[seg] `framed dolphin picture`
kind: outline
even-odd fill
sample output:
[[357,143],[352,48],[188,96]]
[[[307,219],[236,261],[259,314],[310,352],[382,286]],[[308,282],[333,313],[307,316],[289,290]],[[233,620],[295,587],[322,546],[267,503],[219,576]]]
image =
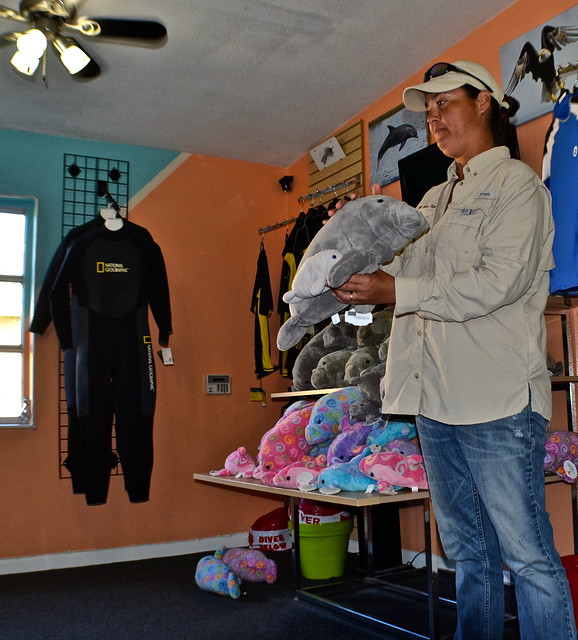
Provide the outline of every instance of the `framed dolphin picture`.
[[427,126],[424,113],[411,112],[401,105],[369,123],[369,143],[371,184],[379,183],[384,186],[399,179],[398,160],[427,146],[428,142]]

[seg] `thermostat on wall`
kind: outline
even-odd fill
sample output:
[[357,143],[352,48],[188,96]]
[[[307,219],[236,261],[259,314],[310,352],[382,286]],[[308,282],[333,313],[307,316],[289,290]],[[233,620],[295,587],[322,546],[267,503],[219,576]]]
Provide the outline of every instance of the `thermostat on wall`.
[[206,377],[206,395],[231,394],[231,384],[230,375],[214,375],[208,374]]

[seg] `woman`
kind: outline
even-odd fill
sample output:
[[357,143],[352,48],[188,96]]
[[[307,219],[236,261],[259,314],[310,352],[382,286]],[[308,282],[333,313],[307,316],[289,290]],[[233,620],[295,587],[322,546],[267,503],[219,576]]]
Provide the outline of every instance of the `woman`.
[[551,414],[551,387],[547,369],[544,309],[547,300],[553,231],[549,193],[531,169],[509,155],[507,148],[499,144],[514,101],[506,97],[488,70],[476,63],[461,61],[437,64],[427,71],[423,83],[404,90],[404,105],[412,111],[425,111],[430,132],[441,150],[454,160],[448,171],[448,181],[428,191],[418,207],[430,222],[430,229],[379,272],[355,276],[333,293],[342,303],[396,303],[383,388],[383,413],[415,415],[444,553],[456,563],[458,621],[455,640],[497,640],[503,638],[504,604],[502,561],[510,568],[515,585],[521,637],[525,640],[576,640],[576,630],[568,582],[553,542],[552,528],[544,504],[543,458],[547,427]]

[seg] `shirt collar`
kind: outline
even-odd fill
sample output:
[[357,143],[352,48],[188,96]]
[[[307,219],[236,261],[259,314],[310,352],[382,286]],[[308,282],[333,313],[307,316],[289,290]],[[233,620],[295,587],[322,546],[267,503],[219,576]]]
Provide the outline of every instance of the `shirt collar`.
[[464,179],[467,179],[469,175],[476,176],[477,174],[486,170],[505,160],[510,159],[510,153],[507,147],[503,146],[498,146],[481,153],[470,160],[464,168]]

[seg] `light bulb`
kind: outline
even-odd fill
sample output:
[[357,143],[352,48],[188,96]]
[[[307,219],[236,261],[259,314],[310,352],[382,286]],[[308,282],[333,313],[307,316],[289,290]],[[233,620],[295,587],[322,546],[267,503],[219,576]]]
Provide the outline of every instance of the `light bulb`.
[[31,57],[35,57],[38,59],[43,56],[45,49],[46,51],[47,40],[44,34],[36,28],[31,30],[27,31],[18,37],[17,42],[17,47],[19,51]]
[[71,38],[55,37],[53,41],[53,45],[59,53],[62,63],[72,75],[81,72],[92,60],[85,51]]
[[26,54],[21,51],[16,51],[16,52],[11,59],[11,63],[16,70],[25,75],[32,76],[39,65],[40,59]]
[[32,29],[22,33],[16,40],[17,50],[11,59],[11,63],[17,71],[25,75],[32,76],[39,65],[39,61],[46,49],[47,40],[44,34],[37,29]]
[[62,62],[71,74],[76,74],[86,67],[90,61],[90,58],[80,47],[73,45],[66,48],[60,55]]

